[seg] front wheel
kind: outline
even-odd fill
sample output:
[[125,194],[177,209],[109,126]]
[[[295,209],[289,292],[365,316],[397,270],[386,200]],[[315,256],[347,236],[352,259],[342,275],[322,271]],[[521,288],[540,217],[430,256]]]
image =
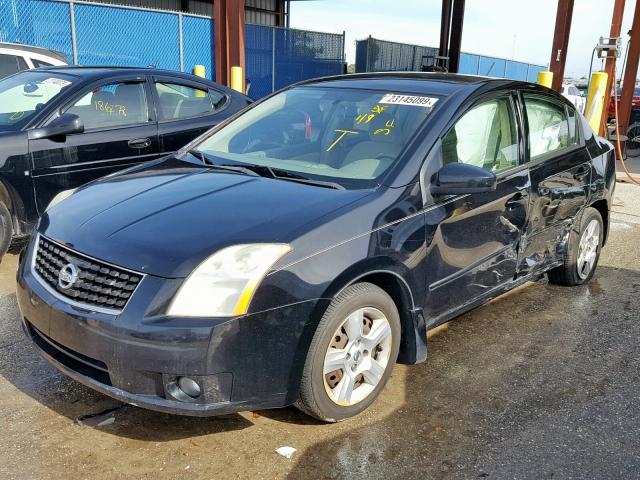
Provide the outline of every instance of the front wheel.
[[377,397],[388,380],[398,355],[401,329],[398,310],[390,296],[380,288],[370,283],[358,283],[347,288],[332,301],[319,324],[307,355],[300,387],[300,399],[295,405],[304,412],[323,421],[334,422],[354,416],[365,410]]
[[553,284],[572,286],[586,283],[593,277],[599,258],[604,236],[603,222],[599,212],[591,207],[587,207],[570,233],[567,254],[563,265],[548,272],[549,282]]

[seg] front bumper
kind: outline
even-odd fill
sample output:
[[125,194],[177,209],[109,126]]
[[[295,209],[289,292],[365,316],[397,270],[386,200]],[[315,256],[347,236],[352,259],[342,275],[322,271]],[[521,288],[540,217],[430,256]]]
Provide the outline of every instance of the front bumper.
[[[325,300],[311,300],[234,319],[187,319],[171,318],[160,314],[179,285],[179,280],[167,279],[147,275],[123,312],[116,316],[93,312],[68,304],[45,288],[34,275],[26,258],[31,258],[33,243],[25,252],[18,271],[17,295],[25,332],[44,357],[64,374],[96,390],[126,403],[164,412],[199,416],[216,415],[248,410],[283,407],[291,404],[298,398],[299,381],[319,309],[327,307]],[[195,399],[175,394],[175,385],[182,375],[194,379],[201,388],[202,394]]]

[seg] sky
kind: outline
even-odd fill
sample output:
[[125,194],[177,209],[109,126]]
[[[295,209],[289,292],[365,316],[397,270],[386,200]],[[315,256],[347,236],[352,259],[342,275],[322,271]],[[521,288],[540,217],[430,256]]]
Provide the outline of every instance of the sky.
[[[346,55],[348,63],[355,63],[355,41],[371,36],[378,39],[438,47],[439,40],[441,0],[311,0],[291,2],[291,27],[333,33],[346,32]],[[466,0],[462,48],[466,52],[509,58],[542,65],[549,65],[557,5],[557,0]],[[565,75],[576,78],[588,75],[592,51],[600,36],[609,36],[614,0],[575,0],[574,12]],[[626,46],[626,33],[630,30],[635,0],[627,0],[622,31]],[[599,69],[601,64],[597,59],[594,63],[594,69]]]

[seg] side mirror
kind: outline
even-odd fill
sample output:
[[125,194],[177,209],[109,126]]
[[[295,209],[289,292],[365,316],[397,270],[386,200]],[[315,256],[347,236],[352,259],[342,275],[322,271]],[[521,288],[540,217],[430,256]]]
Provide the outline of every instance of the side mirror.
[[430,190],[432,195],[455,195],[490,192],[495,190],[497,185],[497,180],[495,174],[487,170],[471,165],[459,163],[451,163],[444,166],[433,175],[431,182]]
[[46,138],[60,137],[72,134],[84,133],[84,126],[78,116],[74,114],[66,113],[51,121],[51,123],[45,127],[29,130],[28,137],[31,140]]

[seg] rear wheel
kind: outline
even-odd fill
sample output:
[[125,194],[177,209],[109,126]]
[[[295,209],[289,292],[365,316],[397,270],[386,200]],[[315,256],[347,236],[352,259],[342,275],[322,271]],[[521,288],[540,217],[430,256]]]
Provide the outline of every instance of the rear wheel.
[[9,211],[4,203],[0,202],[0,260],[6,253],[10,246],[12,238],[13,232],[12,222],[11,215]]
[[588,282],[593,276],[597,266],[601,250],[604,232],[602,219],[600,213],[592,207],[587,207],[577,223],[576,228],[572,229],[569,240],[567,254],[563,265],[548,272],[549,283],[568,286],[579,285]]
[[324,421],[333,422],[357,415],[366,409],[377,397],[387,381],[397,358],[401,331],[399,315],[395,304],[388,294],[373,284],[359,283],[348,287],[330,304],[317,329],[308,352],[301,383],[300,399],[295,405],[306,413]]

